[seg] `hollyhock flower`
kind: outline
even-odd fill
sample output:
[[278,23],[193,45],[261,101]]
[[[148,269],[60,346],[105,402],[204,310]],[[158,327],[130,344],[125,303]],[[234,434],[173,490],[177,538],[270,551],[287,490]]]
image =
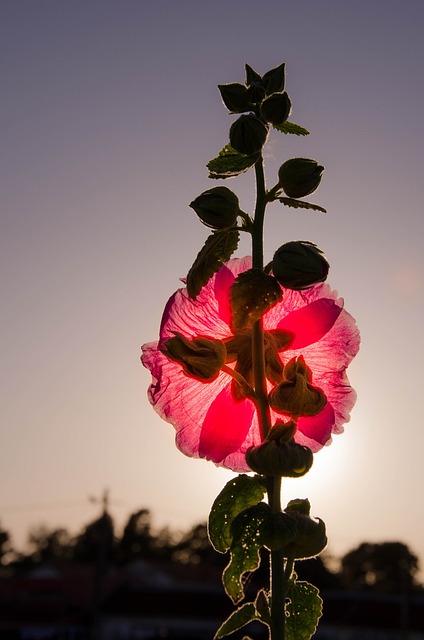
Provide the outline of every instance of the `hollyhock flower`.
[[[196,300],[190,299],[185,288],[179,289],[168,301],[162,318],[159,341],[146,344],[142,346],[142,362],[151,371],[153,380],[148,392],[150,401],[160,416],[175,426],[177,447],[188,456],[205,459],[238,472],[250,470],[246,463],[245,454],[250,447],[261,445],[262,439],[254,403],[227,372],[221,370],[211,379],[203,381],[188,374],[179,362],[165,355],[165,342],[178,335],[185,339],[204,338],[215,341],[222,340],[227,347],[227,366],[242,373],[248,380],[250,365],[242,355],[246,356],[246,332],[234,332],[231,316],[230,289],[237,275],[251,268],[251,257],[229,260],[205,285]],[[282,288],[283,297],[263,315],[267,383],[271,396],[279,382],[284,365],[290,363],[289,368],[307,372],[304,388],[321,390],[327,401],[318,405],[318,414],[298,417],[295,441],[310,448],[314,452],[331,441],[331,433],[341,433],[357,396],[350,386],[345,370],[359,349],[359,334],[354,320],[343,308],[343,300],[325,284],[321,283],[303,291],[296,291]],[[285,415],[277,401],[278,410],[271,408],[272,424],[290,421],[290,415]]]

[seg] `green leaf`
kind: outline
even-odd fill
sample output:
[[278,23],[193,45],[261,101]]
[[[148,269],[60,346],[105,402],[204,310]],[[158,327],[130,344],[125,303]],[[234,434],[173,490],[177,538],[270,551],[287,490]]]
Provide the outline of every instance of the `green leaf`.
[[224,553],[230,548],[232,540],[231,527],[234,519],[241,513],[250,507],[258,504],[264,497],[266,489],[260,480],[258,476],[250,477],[245,474],[241,474],[227,483],[215,500],[212,506],[208,524],[208,532],[211,543],[218,552]]
[[300,136],[305,136],[311,133],[305,128],[292,122],[286,121],[279,125],[274,125],[275,129],[285,134],[292,134]]
[[219,269],[231,256],[237,248],[239,239],[239,231],[229,230],[222,231],[218,230],[212,233],[207,239],[204,245],[198,254],[187,276],[187,288],[190,298],[195,299],[200,292],[202,288]]
[[254,603],[245,603],[228,617],[226,621],[222,624],[214,636],[214,640],[218,640],[240,629],[252,621],[257,619],[255,607]]
[[223,582],[226,593],[232,600],[234,604],[239,603],[244,597],[245,574],[255,571],[258,567],[260,563],[259,549],[263,546],[262,533],[264,524],[269,517],[270,509],[268,505],[263,502],[244,511],[234,519],[231,530],[233,538],[231,546],[231,558],[229,563],[225,569],[223,575]]
[[306,209],[319,211],[323,213],[327,213],[326,209],[316,204],[311,203],[287,197],[278,198],[279,201],[289,207]]
[[216,179],[223,179],[236,176],[244,172],[253,167],[256,162],[259,158],[261,154],[255,154],[251,156],[248,156],[238,152],[229,145],[228,143],[219,153],[218,157],[211,160],[206,165],[209,170],[209,178]]
[[306,582],[291,582],[288,587],[285,612],[286,616],[285,620],[286,626],[286,640],[309,640],[315,632],[320,618],[322,614],[322,599],[320,598],[318,589],[312,585]]

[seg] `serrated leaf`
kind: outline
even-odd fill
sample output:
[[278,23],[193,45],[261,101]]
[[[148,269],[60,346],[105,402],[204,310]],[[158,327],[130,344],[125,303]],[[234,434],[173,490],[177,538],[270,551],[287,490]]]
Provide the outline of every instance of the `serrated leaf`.
[[320,598],[318,589],[312,585],[306,582],[291,582],[288,587],[285,611],[286,640],[309,640],[315,632],[320,618],[322,614],[322,599]]
[[231,552],[231,558],[229,563],[225,569],[223,575],[223,582],[226,593],[232,600],[234,604],[239,603],[244,597],[245,574],[255,571],[258,567],[260,563],[259,549],[263,546],[262,535],[264,524],[269,517],[270,509],[268,505],[263,502],[244,511],[238,516],[234,520],[231,528],[233,539],[230,550]]
[[311,133],[305,128],[301,126],[289,121],[285,121],[285,122],[279,125],[273,125],[273,128],[285,134],[292,134],[300,136],[305,136]]
[[238,152],[229,145],[228,143],[219,153],[218,157],[211,160],[206,165],[209,170],[209,178],[216,179],[225,179],[225,178],[237,176],[253,167],[256,162],[259,158],[261,154],[255,154],[251,156],[248,156]]
[[207,239],[204,245],[198,254],[187,276],[187,290],[190,298],[195,299],[200,292],[202,288],[219,269],[231,256],[237,248],[239,239],[239,231],[229,230],[222,231],[218,230],[213,232]]
[[225,622],[220,627],[214,636],[214,640],[218,640],[240,629],[252,621],[257,619],[255,607],[254,603],[245,603],[229,616]]
[[258,477],[250,477],[245,474],[241,474],[227,483],[213,503],[208,523],[208,532],[211,543],[218,552],[224,553],[230,548],[232,540],[231,526],[235,518],[241,513],[250,507],[258,504],[264,497],[266,490],[264,486]]
[[327,213],[326,209],[318,205],[293,198],[286,197],[277,198],[279,201],[289,207],[306,209],[319,211],[323,213]]

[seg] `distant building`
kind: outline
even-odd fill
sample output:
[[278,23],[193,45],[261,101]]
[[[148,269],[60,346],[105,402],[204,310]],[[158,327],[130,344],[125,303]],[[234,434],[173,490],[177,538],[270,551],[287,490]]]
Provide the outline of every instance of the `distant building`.
[[[154,563],[139,561],[121,569],[109,569],[102,585],[101,604],[97,611],[93,611],[93,596],[95,585],[95,567],[87,565],[71,565],[60,567],[41,566],[23,577],[0,577],[0,640],[102,640],[212,640],[217,628],[233,609],[221,586],[218,571],[209,567],[184,566],[173,563]],[[332,592],[323,592],[324,614],[314,637],[318,640],[424,640],[424,595],[396,596],[368,593]],[[248,631],[257,640],[267,640],[267,630],[259,624]],[[247,633],[244,631],[230,635],[231,640],[239,640]]]

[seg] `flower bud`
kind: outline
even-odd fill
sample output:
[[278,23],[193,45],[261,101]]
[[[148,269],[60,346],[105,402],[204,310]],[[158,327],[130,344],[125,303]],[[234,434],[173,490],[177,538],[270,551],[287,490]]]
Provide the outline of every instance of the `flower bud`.
[[278,67],[274,68],[267,72],[263,75],[262,82],[266,90],[266,95],[268,96],[274,93],[281,92],[284,90],[285,78],[285,63],[281,63]]
[[327,545],[327,540],[325,523],[320,518],[314,519],[309,516],[310,505],[308,500],[292,500],[287,506],[283,513],[287,514],[295,518],[297,525],[297,532],[295,538],[286,545],[284,551],[284,556],[296,559],[303,559],[317,556],[324,550]]
[[253,155],[260,152],[266,140],[268,133],[268,127],[261,122],[255,115],[242,115],[233,123],[230,129],[230,143],[231,147],[240,153],[247,155]]
[[319,185],[324,167],[318,164],[315,160],[303,158],[293,158],[285,162],[280,168],[278,173],[279,179],[279,185],[290,198],[300,198],[308,195],[315,191]]
[[264,101],[261,106],[261,112],[264,119],[274,125],[279,125],[286,121],[289,116],[291,109],[291,101],[287,93],[283,93],[273,94]]
[[188,339],[178,333],[175,336],[165,341],[162,346],[161,351],[170,359],[180,363],[185,373],[190,376],[204,382],[209,382],[215,379],[225,362],[226,356],[226,348],[222,341],[218,340],[214,340],[202,337]]
[[234,225],[240,212],[238,197],[229,188],[222,186],[218,186],[210,189],[202,193],[193,201],[189,205],[196,213],[202,222],[210,228],[219,229],[230,227]]
[[291,241],[283,245],[275,252],[272,263],[272,272],[281,285],[289,289],[296,290],[301,290],[306,289],[318,283],[326,280],[329,270],[329,263],[325,258],[322,251],[313,243],[306,241]]
[[276,425],[270,432],[266,441],[257,447],[250,448],[246,453],[246,462],[253,471],[262,475],[288,477],[300,477],[306,474],[312,466],[313,460],[313,455],[311,449],[294,442],[293,437],[295,430],[295,425],[291,420],[289,423]]
[[296,443],[284,443],[278,444],[274,441],[270,442],[266,442],[257,447],[251,448],[246,452],[246,461],[249,467],[255,472],[262,475],[286,477],[300,477],[306,474],[312,466],[313,458],[312,451],[306,447]]
[[247,95],[250,103],[255,104],[262,102],[266,95],[266,91],[261,81],[259,82],[255,82],[250,85],[247,90]]
[[323,409],[327,402],[326,397],[322,390],[310,384],[311,376],[311,371],[305,362],[302,355],[298,358],[294,358],[285,365],[284,372],[284,376],[285,380],[279,384],[270,392],[269,397],[270,406],[276,411],[287,415],[296,416],[311,416],[316,415]]
[[222,101],[229,111],[233,113],[239,113],[251,110],[251,106],[247,88],[246,86],[239,83],[232,83],[230,84],[218,85],[218,88],[221,94]]

